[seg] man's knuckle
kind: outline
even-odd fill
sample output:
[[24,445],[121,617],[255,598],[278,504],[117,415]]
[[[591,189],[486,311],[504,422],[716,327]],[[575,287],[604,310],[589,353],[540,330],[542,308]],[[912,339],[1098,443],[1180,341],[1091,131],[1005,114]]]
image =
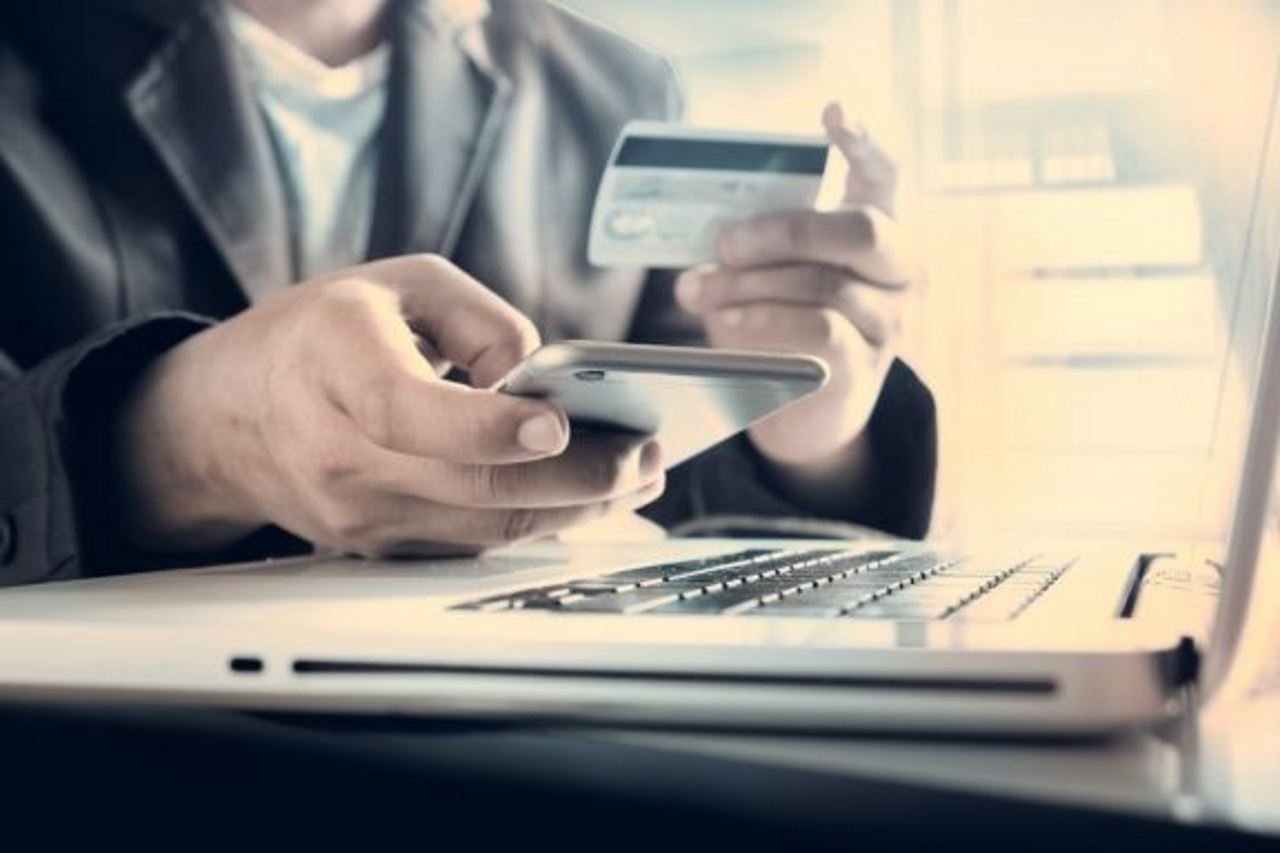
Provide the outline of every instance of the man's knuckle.
[[818,266],[813,268],[814,284],[819,293],[831,300],[839,299],[849,283],[849,275],[841,270],[826,266]]
[[825,309],[817,313],[816,324],[818,338],[824,348],[829,350],[837,347],[842,337],[848,329],[849,323],[841,314],[832,309]]
[[402,261],[410,266],[415,268],[425,275],[432,275],[441,273],[450,263],[442,256],[437,253],[425,252],[420,252],[405,256]]
[[780,232],[784,250],[796,254],[803,254],[808,248],[812,241],[812,218],[806,215],[795,215],[782,218],[780,225]]
[[[306,333],[312,336],[314,340],[324,339],[343,332],[349,326],[350,318],[346,305],[351,301],[347,297],[325,292],[310,301],[301,316],[309,326],[314,325],[315,329],[309,329]],[[327,283],[323,287],[328,288],[331,286]]]
[[701,276],[701,284],[702,288],[699,299],[703,306],[717,306],[725,302],[728,296],[740,290],[740,284],[748,277],[741,277],[729,268],[721,268],[706,273]]
[[880,228],[878,227],[876,213],[872,208],[865,206],[857,206],[847,210],[841,215],[848,242],[857,249],[866,250],[874,250],[881,244]]
[[536,511],[529,509],[515,509],[504,512],[501,516],[498,528],[498,536],[501,542],[508,543],[518,542],[532,536],[537,531],[538,517]]
[[860,288],[865,286],[847,277],[842,277],[840,283],[832,289],[829,304],[853,321],[866,312]]
[[[519,473],[492,465],[472,465],[467,467],[468,488],[474,502],[484,504],[498,502],[511,488],[511,479],[520,477]],[[520,466],[508,466],[515,469]]]
[[314,327],[308,332],[317,340],[324,341],[341,340],[350,336],[355,328],[377,326],[380,308],[379,300],[393,299],[393,295],[366,281],[351,279],[341,279],[319,284],[320,292],[309,302],[305,317]]
[[625,461],[621,451],[612,448],[593,455],[590,463],[584,466],[586,483],[592,495],[603,495],[612,493],[618,489],[625,475]]
[[395,394],[392,381],[388,380],[370,382],[360,390],[357,403],[358,411],[353,414],[368,438],[375,443],[385,447],[392,441],[396,419],[395,410]]
[[411,553],[415,542],[402,534],[387,532],[372,532],[357,543],[360,555],[372,559],[385,559]]
[[480,405],[469,405],[462,403],[455,408],[451,421],[452,427],[456,429],[457,447],[460,453],[484,457],[492,450],[501,446],[500,436],[504,427],[505,413],[498,410],[498,406]]
[[327,497],[320,501],[316,511],[320,524],[337,540],[354,545],[369,542],[376,529],[376,521],[355,502]]
[[322,488],[331,489],[340,488],[347,485],[361,474],[362,468],[351,458],[347,454],[331,451],[324,451],[316,460],[313,470],[313,478]]
[[316,295],[312,302],[316,309],[327,317],[338,318],[349,317],[353,312],[360,316],[369,309],[379,290],[378,286],[365,279],[352,277],[342,277],[325,281],[316,285]]
[[489,321],[492,332],[488,343],[484,350],[484,356],[488,361],[509,365],[513,365],[538,348],[541,343],[541,337],[534,323],[521,312],[507,305],[495,302],[490,307]]
[[540,346],[541,342],[540,334],[536,326],[531,319],[519,312],[515,312],[514,321],[514,337],[519,348],[522,356]]

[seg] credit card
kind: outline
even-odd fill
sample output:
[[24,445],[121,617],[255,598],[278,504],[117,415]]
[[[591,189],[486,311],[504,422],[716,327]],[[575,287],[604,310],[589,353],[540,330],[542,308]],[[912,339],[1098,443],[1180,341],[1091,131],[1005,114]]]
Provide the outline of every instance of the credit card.
[[587,256],[594,266],[631,266],[681,268],[715,260],[718,230],[727,222],[755,214],[786,209],[811,208],[815,203],[828,158],[828,143],[824,138],[696,128],[678,124],[646,121],[628,123],[615,144],[595,199]]

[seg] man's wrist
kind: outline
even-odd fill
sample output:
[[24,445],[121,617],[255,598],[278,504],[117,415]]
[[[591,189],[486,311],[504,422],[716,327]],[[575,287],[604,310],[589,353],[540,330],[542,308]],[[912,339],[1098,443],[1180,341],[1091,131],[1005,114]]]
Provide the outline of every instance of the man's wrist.
[[870,482],[872,464],[870,443],[865,430],[846,445],[829,454],[802,461],[778,461],[757,447],[768,475],[775,488],[787,499],[804,509],[824,517],[846,520],[852,517],[863,502]]
[[253,517],[248,502],[236,497],[222,468],[222,456],[205,440],[209,425],[202,416],[199,396],[213,390],[201,377],[201,336],[195,336],[164,354],[145,370],[119,408],[112,432],[116,470],[120,473],[120,519],[122,535],[130,545],[146,551],[205,550],[227,546],[249,535],[262,524]]

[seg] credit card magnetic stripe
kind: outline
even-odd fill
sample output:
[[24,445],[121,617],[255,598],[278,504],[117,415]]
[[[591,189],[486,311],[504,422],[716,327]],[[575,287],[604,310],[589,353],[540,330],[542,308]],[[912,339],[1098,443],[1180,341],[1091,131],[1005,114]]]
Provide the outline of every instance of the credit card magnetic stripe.
[[726,140],[633,136],[624,140],[614,164],[621,167],[658,167],[671,169],[714,170],[822,176],[827,158],[827,146],[823,144],[782,143]]

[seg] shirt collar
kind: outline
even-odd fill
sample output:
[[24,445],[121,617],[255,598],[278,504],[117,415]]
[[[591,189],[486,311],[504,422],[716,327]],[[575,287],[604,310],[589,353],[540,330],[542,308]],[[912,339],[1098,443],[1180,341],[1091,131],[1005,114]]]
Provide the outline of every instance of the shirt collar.
[[488,16],[490,9],[488,0],[420,0],[420,5],[432,26],[444,32],[459,30],[480,23]]
[[366,54],[340,66],[330,66],[303,51],[233,4],[228,3],[226,9],[231,33],[246,56],[251,73],[263,84],[281,96],[296,95],[308,100],[341,101],[353,99],[382,85],[388,77],[389,44],[385,41]]

